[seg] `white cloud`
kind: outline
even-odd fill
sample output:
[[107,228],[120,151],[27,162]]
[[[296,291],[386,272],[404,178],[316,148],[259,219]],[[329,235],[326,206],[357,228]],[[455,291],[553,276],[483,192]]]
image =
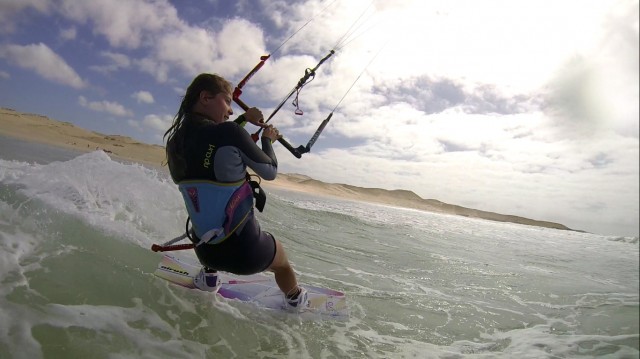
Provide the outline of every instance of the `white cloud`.
[[5,58],[10,62],[18,66],[26,69],[33,70],[39,75],[48,80],[76,88],[84,88],[86,84],[70,65],[68,65],[63,58],[58,55],[46,45],[42,43],[28,45],[5,45],[0,48],[0,58]]
[[136,66],[143,72],[148,74],[154,77],[157,82],[164,83],[169,80],[169,74],[171,71],[171,67],[167,64],[159,61],[151,57],[147,57],[140,60],[135,61]]
[[[258,62],[259,56],[265,53],[264,35],[261,29],[255,24],[243,19],[236,18],[225,22],[222,28],[216,35],[218,47],[216,50],[219,54],[214,64],[216,71],[231,80],[236,76],[244,76],[247,69],[251,69]],[[241,81],[239,77],[235,82]],[[255,54],[255,58],[250,56]]]
[[173,120],[173,116],[169,115],[161,115],[151,114],[146,116],[142,122],[145,126],[153,130],[163,134],[166,130],[170,127]]
[[[138,1],[116,2],[105,0],[99,0],[88,2],[79,2],[71,0],[64,0],[58,10],[64,16],[82,24],[90,23],[94,33],[104,36],[111,45],[116,48],[138,49],[142,48],[146,50],[135,62],[138,69],[153,76],[159,83],[169,81],[171,71],[176,70],[191,77],[201,72],[216,72],[230,78],[238,74],[253,63],[254,59],[245,55],[249,53],[260,53],[264,52],[263,35],[258,27],[244,19],[231,19],[221,22],[222,29],[216,34],[205,28],[189,25],[179,18],[176,10],[169,2],[159,1],[151,3]],[[130,65],[121,58],[110,56],[111,64],[91,67],[91,69],[104,72],[110,72]]]
[[[390,76],[405,78],[428,73],[456,79],[463,79],[467,82],[491,83],[510,93],[521,93],[535,90],[544,85],[546,79],[557,69],[558,63],[569,56],[589,49],[593,44],[594,35],[599,29],[601,16],[613,2],[590,2],[587,7],[582,1],[565,1],[556,5],[551,13],[547,4],[536,2],[514,2],[498,0],[481,2],[465,2],[464,6],[446,1],[401,3],[392,10],[396,12],[399,21],[389,31],[393,38],[389,45],[389,52],[396,54],[406,54],[410,56],[385,56],[385,72]],[[410,34],[419,38],[412,41],[395,41],[398,38]]]
[[613,129],[622,135],[638,137],[639,98],[640,76],[638,66],[640,50],[638,28],[638,2],[621,1],[604,24],[603,30],[592,50],[580,56],[575,56],[564,64],[551,81],[546,95],[549,113],[557,120],[557,124],[580,134],[594,135],[604,130]]
[[[81,2],[65,0],[59,10],[63,15],[80,23],[91,23],[94,33],[105,36],[112,46],[134,49],[143,48],[150,51],[134,62],[139,69],[153,76],[159,82],[167,81],[172,70],[176,69],[192,77],[201,72],[218,72],[230,78],[254,60],[244,55],[248,52],[262,52],[264,47],[262,43],[262,34],[256,26],[243,19],[233,19],[223,22],[223,28],[217,35],[204,28],[191,26],[178,18],[176,9],[168,2],[162,1],[151,3],[137,1],[115,2],[104,0]],[[129,66],[118,62],[113,58],[114,64],[107,66],[93,66],[92,69],[102,71],[112,71],[118,68]]]
[[100,55],[107,60],[108,63],[104,65],[96,65],[88,66],[91,70],[106,74],[117,71],[117,70],[130,68],[131,64],[131,61],[128,56],[120,53],[116,53],[107,51],[103,51]]
[[0,79],[7,79],[11,78],[11,75],[8,73],[4,71],[0,71]]
[[134,93],[131,97],[135,99],[139,103],[143,103],[150,104],[154,103],[154,99],[151,93],[147,91],[139,91]]
[[94,33],[105,36],[111,45],[115,47],[138,48],[145,42],[152,40],[155,33],[165,31],[183,23],[178,17],[176,9],[166,1],[156,1],[152,2],[136,1],[115,2],[108,0],[81,1],[71,0],[63,0],[57,10],[66,17],[83,24],[91,22]]
[[210,71],[214,66],[214,58],[218,56],[214,39],[210,33],[203,29],[194,28],[189,31],[179,30],[164,34],[160,36],[152,52],[152,57],[147,57],[143,63],[143,69],[147,72],[159,79],[159,75],[165,76],[163,72],[157,72],[156,67],[165,65],[167,69],[174,67],[179,69],[183,72],[196,75],[199,72]]
[[60,38],[66,41],[73,40],[75,40],[77,36],[77,29],[74,27],[69,27],[71,28],[61,30],[60,33]]
[[155,77],[160,82],[167,82],[169,72],[174,68],[191,77],[202,72],[213,72],[221,74],[231,80],[245,69],[253,65],[255,60],[245,55],[249,53],[263,53],[262,33],[256,26],[243,19],[233,19],[224,22],[222,29],[217,35],[204,28],[185,26],[177,26],[172,30],[159,33],[149,56],[137,61],[139,68]]
[[38,12],[47,12],[51,3],[47,0],[2,0],[0,3],[0,33],[5,32],[13,32],[17,24],[20,20],[20,13],[29,8],[33,9]]
[[99,112],[103,112],[111,114],[116,116],[123,117],[132,116],[132,112],[120,104],[115,102],[103,101],[89,101],[83,96],[79,96],[78,103],[83,107]]
[[[369,140],[357,142],[346,148],[323,146],[332,136],[330,131],[322,136],[311,153],[305,154],[302,160],[288,160],[292,156],[280,146],[276,146],[283,172],[303,173],[321,180],[334,183],[348,183],[366,187],[380,187],[390,189],[410,189],[424,198],[431,198],[468,207],[559,222],[574,228],[604,233],[633,233],[637,228],[638,162],[637,141],[612,134],[588,141],[549,141],[545,129],[548,124],[543,114],[525,116],[515,115],[490,121],[480,116],[457,116],[452,113],[448,116],[432,115],[430,123],[395,126],[383,123],[377,128],[353,125],[352,133],[375,132]],[[337,127],[350,124],[346,121],[329,124]],[[462,148],[455,148],[456,142]]]
[[[350,183],[361,186],[410,189],[422,196],[481,209],[561,222],[575,228],[594,230],[616,223],[637,232],[638,202],[638,1],[630,0],[588,2],[569,0],[550,6],[542,3],[499,0],[451,2],[442,0],[375,2],[365,15],[364,35],[343,48],[321,67],[315,79],[301,93],[300,102],[306,116],[294,117],[290,99],[273,122],[296,145],[305,143],[387,39],[391,39],[345,99],[313,149],[303,160],[289,160],[292,155],[276,144],[283,172],[300,172],[325,181]],[[199,72],[217,72],[236,84],[259,60],[259,56],[271,51],[328,3],[333,4],[275,54],[245,88],[244,99],[267,113],[292,89],[307,68],[315,66],[371,2],[367,0],[351,1],[256,2],[252,7],[241,1],[242,11],[209,18],[205,23],[189,22],[188,12],[180,13],[166,0],[113,2],[106,0],[85,1],[61,0],[56,10],[104,39],[112,46],[101,53],[107,64],[90,68],[109,73],[122,69],[142,71],[182,95],[189,81]],[[156,139],[170,126],[172,115],[148,115],[141,121],[129,120],[132,127]],[[81,97],[80,104],[98,111],[131,114],[121,105],[105,101],[92,103]],[[136,100],[171,103],[158,90],[154,97],[134,93]],[[122,85],[118,72],[112,78]],[[145,85],[136,84],[127,94]]]
[[132,119],[130,119],[126,121],[131,127],[139,131],[142,129],[140,125],[140,122]]
[[107,58],[112,64],[114,66],[117,68],[129,68],[131,64],[131,62],[128,56],[120,53],[116,53],[107,51],[101,52],[101,56]]

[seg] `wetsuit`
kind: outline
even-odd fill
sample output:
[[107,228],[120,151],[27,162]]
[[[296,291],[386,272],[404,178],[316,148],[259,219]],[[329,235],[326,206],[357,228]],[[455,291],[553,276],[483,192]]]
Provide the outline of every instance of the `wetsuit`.
[[[231,192],[228,188],[234,189],[245,182],[247,166],[265,180],[275,179],[277,172],[277,160],[269,138],[262,137],[262,151],[253,141],[249,133],[239,125],[245,120],[241,115],[235,122],[225,122],[217,124],[197,114],[187,114],[180,129],[183,140],[183,156],[186,162],[183,168],[175,168],[169,163],[173,179],[179,185],[194,225],[194,217],[196,209],[204,216],[212,215],[217,226],[224,218],[224,208]],[[264,271],[271,265],[276,253],[275,240],[271,234],[261,231],[259,224],[253,213],[253,199],[251,198],[251,210],[237,228],[218,243],[202,243],[196,246],[195,251],[201,263],[208,268],[245,275]],[[195,199],[190,183],[205,187],[209,194]],[[200,238],[193,236],[192,240],[196,243],[200,243]]]

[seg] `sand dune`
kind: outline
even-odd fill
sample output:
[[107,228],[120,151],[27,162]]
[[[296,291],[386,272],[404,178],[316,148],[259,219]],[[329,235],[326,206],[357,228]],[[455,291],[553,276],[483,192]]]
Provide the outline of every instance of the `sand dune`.
[[12,109],[0,108],[0,134],[25,140],[53,145],[88,152],[100,149],[121,159],[159,166],[164,159],[164,147],[157,145],[151,145],[138,142],[128,137],[116,135],[106,135],[85,130],[66,122],[57,121],[41,115],[18,112]]
[[[57,121],[41,115],[25,113],[5,108],[0,108],[0,134],[24,140],[68,148],[86,152],[102,150],[118,159],[141,163],[166,170],[162,165],[165,158],[163,146],[144,144],[125,136],[113,135],[106,135],[85,130],[66,122]],[[490,212],[449,204],[433,199],[423,199],[413,192],[405,190],[389,190],[377,188],[365,188],[344,184],[322,182],[301,174],[279,174],[277,180],[268,182],[262,181],[265,188],[271,187],[322,195],[422,210],[504,222],[509,222],[542,227],[569,230],[569,228],[561,224]]]
[[495,221],[506,222],[566,230],[571,229],[561,224],[552,222],[535,220],[523,217],[508,215],[468,208],[443,202],[433,199],[423,199],[413,192],[405,190],[389,190],[377,188],[365,188],[344,184],[325,183],[299,174],[278,175],[278,180],[265,186],[282,187],[286,189],[342,198],[384,204],[399,207],[416,209],[433,212],[450,214]]

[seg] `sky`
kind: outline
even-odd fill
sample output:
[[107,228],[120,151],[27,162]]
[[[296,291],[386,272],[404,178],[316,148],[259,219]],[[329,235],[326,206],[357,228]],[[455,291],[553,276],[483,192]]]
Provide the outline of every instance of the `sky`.
[[235,85],[266,55],[272,55],[243,88],[242,101],[269,114],[293,89],[306,72],[334,49],[335,53],[317,69],[315,77],[297,94],[302,115],[295,115],[291,97],[271,121],[291,144],[305,145],[321,122],[333,111],[333,117],[311,151],[298,160],[279,144],[275,146],[281,172],[302,174],[326,182],[377,188],[411,190],[421,197],[482,210],[560,223],[574,229],[613,236],[639,236],[639,6],[637,0],[395,0],[237,0],[126,0],[0,0],[0,106],[24,112],[36,113],[105,134],[125,135],[143,142],[160,145],[190,81],[201,72],[218,73]]

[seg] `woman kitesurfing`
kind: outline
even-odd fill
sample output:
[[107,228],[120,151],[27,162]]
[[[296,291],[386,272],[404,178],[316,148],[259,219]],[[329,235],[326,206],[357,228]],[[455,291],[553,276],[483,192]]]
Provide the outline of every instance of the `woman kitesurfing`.
[[[226,122],[232,114],[232,84],[216,74],[199,74],[188,88],[172,125],[164,136],[168,136],[166,152],[171,175],[183,196],[193,226],[190,237],[195,245],[195,251],[203,267],[194,280],[195,286],[203,290],[215,292],[219,287],[218,270],[238,274],[252,274],[268,270],[274,272],[276,281],[284,296],[286,307],[296,310],[306,307],[307,291],[298,286],[295,274],[288,260],[282,244],[269,233],[262,231],[253,211],[253,192],[247,174],[247,167],[251,168],[259,177],[269,180],[275,179],[277,172],[277,160],[271,144],[280,137],[277,128],[264,124],[261,111],[256,108],[250,108],[234,122]],[[262,148],[257,147],[248,132],[240,126],[245,122],[249,122],[264,129],[261,142]]]
[[[298,106],[298,96],[302,88],[315,77],[316,70],[334,54],[339,45],[344,46],[347,39],[346,33],[332,50],[312,69],[308,69],[292,90],[265,121],[260,110],[245,104],[240,98],[242,88],[272,54],[261,57],[260,63],[233,89],[232,84],[217,74],[203,73],[196,76],[188,87],[171,127],[165,132],[167,161],[172,178],[182,194],[189,217],[185,234],[160,246],[154,245],[152,250],[161,251],[194,248],[202,267],[194,279],[194,287],[215,293],[221,286],[217,270],[245,276],[269,270],[275,274],[275,280],[283,295],[285,308],[294,311],[302,311],[308,304],[308,294],[305,288],[300,287],[282,244],[271,234],[262,230],[254,214],[254,207],[262,211],[265,199],[264,193],[247,172],[248,167],[259,177],[269,181],[276,178],[278,163],[271,144],[279,140],[296,158],[309,151],[330,119],[333,113],[360,76],[353,83],[328,117],[324,120],[307,145],[294,148],[282,137],[277,129],[268,123],[287,100],[295,93],[296,114],[303,113]],[[233,113],[231,102],[236,102],[246,112],[233,121],[227,121]],[[242,126],[247,122],[259,127],[258,131],[251,136]],[[191,245],[170,245],[186,237],[192,241]],[[261,132],[261,148],[256,143]]]

